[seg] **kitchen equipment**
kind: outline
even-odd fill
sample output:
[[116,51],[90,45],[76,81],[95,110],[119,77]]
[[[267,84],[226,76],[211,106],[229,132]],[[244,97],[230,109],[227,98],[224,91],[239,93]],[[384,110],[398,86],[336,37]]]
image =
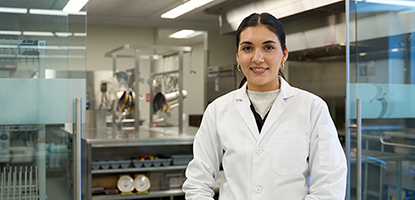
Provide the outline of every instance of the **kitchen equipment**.
[[142,194],[147,193],[151,186],[150,180],[147,176],[140,174],[136,175],[135,174],[134,185],[134,186],[137,192],[137,194]]

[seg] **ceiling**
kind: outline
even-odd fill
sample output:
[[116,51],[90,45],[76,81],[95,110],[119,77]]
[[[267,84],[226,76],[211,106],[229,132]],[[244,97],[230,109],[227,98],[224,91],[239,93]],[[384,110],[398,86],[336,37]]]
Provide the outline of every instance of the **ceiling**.
[[115,25],[131,26],[150,27],[174,29],[214,30],[219,30],[219,15],[222,11],[234,6],[246,4],[253,1],[245,0],[216,0],[183,15],[175,19],[161,19],[161,14],[185,2],[185,0],[89,0],[87,7],[87,20],[88,24]]

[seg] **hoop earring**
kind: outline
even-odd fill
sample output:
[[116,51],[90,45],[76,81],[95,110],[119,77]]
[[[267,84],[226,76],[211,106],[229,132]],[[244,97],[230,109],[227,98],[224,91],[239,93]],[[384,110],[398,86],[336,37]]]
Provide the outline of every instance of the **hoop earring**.
[[240,65],[239,64],[238,62],[237,69],[240,73],[242,70]]
[[280,66],[280,70],[284,70],[285,64],[286,63],[282,63],[281,68]]

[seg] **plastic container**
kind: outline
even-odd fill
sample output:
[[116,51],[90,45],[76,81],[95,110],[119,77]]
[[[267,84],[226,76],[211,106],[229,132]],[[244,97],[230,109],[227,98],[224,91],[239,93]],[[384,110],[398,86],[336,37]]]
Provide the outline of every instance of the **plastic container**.
[[110,165],[111,168],[113,169],[117,169],[121,166],[120,165],[119,161],[113,160],[109,160],[111,161],[108,161]]
[[170,166],[171,164],[172,159],[170,158],[166,159],[161,159],[162,161],[162,165],[165,166]]
[[126,169],[124,168],[129,168],[130,164],[131,164],[131,160],[120,160],[118,161],[121,167],[121,168]]
[[102,169],[109,169],[110,166],[112,162],[110,161],[100,161],[97,163],[99,163]]
[[173,165],[186,165],[193,159],[193,155],[172,155],[171,158],[172,156],[172,161]]
[[133,159],[135,160],[132,160],[133,165],[135,168],[139,168],[143,166],[144,162],[143,161],[138,159]]
[[151,161],[154,161],[152,162],[154,167],[160,167],[163,161],[162,159],[156,159]]
[[153,163],[153,160],[142,160],[144,168],[145,167],[151,167]]
[[96,161],[94,161],[90,164],[92,164],[92,169],[94,170],[98,170],[100,167],[100,162]]

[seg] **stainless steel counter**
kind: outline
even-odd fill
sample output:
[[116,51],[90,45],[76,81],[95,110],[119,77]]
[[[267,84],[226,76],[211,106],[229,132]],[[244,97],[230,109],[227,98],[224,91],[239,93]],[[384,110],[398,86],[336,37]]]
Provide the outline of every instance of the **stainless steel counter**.
[[197,127],[183,127],[183,132],[179,134],[178,127],[155,127],[151,128],[143,126],[140,126],[139,130],[135,132],[134,128],[129,129],[125,128],[122,130],[117,130],[113,132],[111,128],[103,129],[84,129],[85,138],[88,144],[95,148],[100,147],[109,147],[132,146],[138,146],[171,145],[177,145],[192,144],[196,133],[198,129]]

